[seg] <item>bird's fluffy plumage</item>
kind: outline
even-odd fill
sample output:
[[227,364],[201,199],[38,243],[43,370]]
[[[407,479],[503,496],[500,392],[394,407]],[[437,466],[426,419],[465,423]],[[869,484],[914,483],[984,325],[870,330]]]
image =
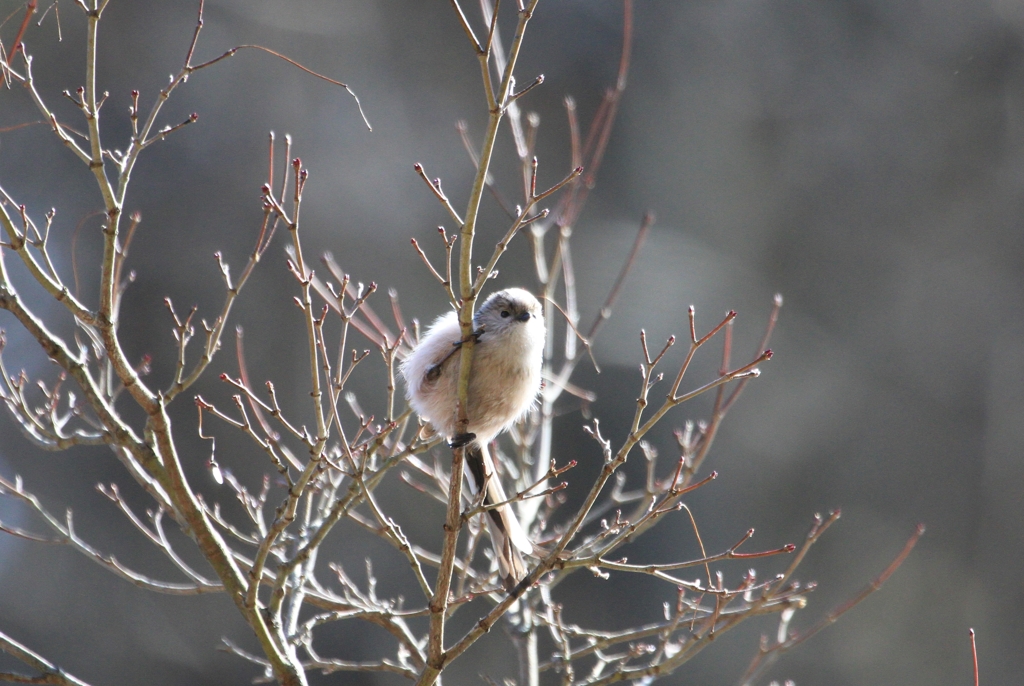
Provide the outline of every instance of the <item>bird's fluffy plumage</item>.
[[[544,325],[540,303],[524,289],[510,288],[491,295],[477,313],[474,322],[474,330],[480,332],[474,347],[468,399],[469,433],[474,433],[482,443],[491,440],[525,414],[533,404],[540,388],[544,335]],[[458,370],[461,363],[461,332],[456,312],[451,311],[436,320],[404,363],[401,370],[406,381],[408,398],[412,407],[440,433],[451,438],[456,432]]]

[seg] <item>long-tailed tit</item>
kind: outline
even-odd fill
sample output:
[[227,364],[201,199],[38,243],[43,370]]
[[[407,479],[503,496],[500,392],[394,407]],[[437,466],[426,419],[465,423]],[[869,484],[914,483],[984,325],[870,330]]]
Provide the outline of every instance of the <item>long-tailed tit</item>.
[[502,580],[509,591],[528,575],[522,554],[533,554],[534,547],[520,524],[500,482],[487,444],[531,409],[541,385],[541,373],[545,331],[541,305],[533,295],[523,289],[511,288],[491,294],[474,316],[474,344],[466,412],[468,416],[467,433],[457,436],[458,385],[462,337],[456,311],[450,312],[435,321],[400,368],[407,384],[407,397],[418,414],[455,445],[466,445],[465,456],[476,492],[482,492],[490,533]]

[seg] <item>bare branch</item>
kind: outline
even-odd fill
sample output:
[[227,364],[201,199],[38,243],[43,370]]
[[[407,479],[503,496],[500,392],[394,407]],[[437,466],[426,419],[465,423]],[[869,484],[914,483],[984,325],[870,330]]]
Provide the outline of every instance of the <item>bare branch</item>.
[[28,676],[17,674],[0,672],[0,681],[19,683],[52,684],[59,686],[89,686],[87,683],[77,678],[33,651],[4,634],[0,632],[0,650],[27,665],[40,672],[39,676]]

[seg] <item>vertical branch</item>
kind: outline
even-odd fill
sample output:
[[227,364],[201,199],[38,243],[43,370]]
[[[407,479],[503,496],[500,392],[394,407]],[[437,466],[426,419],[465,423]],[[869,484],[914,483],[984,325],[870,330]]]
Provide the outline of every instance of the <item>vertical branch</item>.
[[103,103],[97,99],[96,79],[99,20],[107,3],[103,0],[93,0],[91,7],[81,2],[87,17],[86,84],[79,104],[87,120],[89,148],[88,163],[97,181],[104,204],[107,220],[103,230],[104,240],[99,296],[98,329],[111,367],[132,397],[149,415],[157,412],[157,396],[142,383],[137,371],[128,363],[117,336],[117,316],[116,307],[118,286],[116,282],[119,224],[121,216],[121,199],[115,196],[113,187],[107,177],[103,160],[104,151],[99,126],[99,110]]
[[116,288],[116,270],[121,203],[115,196],[104,166],[102,143],[99,124],[99,107],[97,103],[96,82],[98,28],[101,15],[106,3],[100,4],[101,0],[93,0],[92,6],[87,11],[86,83],[81,105],[86,118],[90,150],[89,166],[96,178],[106,211],[106,225],[103,230],[104,241],[100,280],[98,327],[111,365],[129,392],[148,412],[155,409],[155,396],[145,388],[132,367],[128,364],[117,337]]
[[309,351],[311,394],[317,431],[314,446],[311,450],[311,459],[315,461],[320,458],[328,438],[327,424],[322,401],[319,355],[317,343],[317,322],[313,307],[311,291],[313,273],[306,266],[302,250],[299,230],[301,199],[304,185],[308,177],[308,171],[301,168],[301,159],[295,158],[292,162],[295,186],[293,193],[293,215],[287,227],[292,239],[296,271],[300,283],[301,299],[300,303],[306,320],[307,343]]
[[[534,460],[533,477],[541,491],[546,485],[543,476],[550,468],[552,463],[551,456],[553,433],[554,404],[561,395],[581,357],[578,349],[573,351],[573,355],[565,360],[561,368],[556,374],[550,360],[553,344],[554,327],[548,327],[544,374],[551,381],[541,394],[540,407],[540,428]],[[625,279],[635,266],[640,251],[655,220],[654,214],[648,210],[644,215],[629,254],[585,338],[588,345],[592,343],[604,322],[609,318],[620,293]],[[519,513],[525,527],[529,527],[536,515],[541,504],[538,498],[520,502]],[[554,270],[562,265],[562,249],[568,247],[568,241],[559,241],[556,246]],[[544,304],[546,309],[552,309],[553,285],[549,283],[545,296]]]
[[[574,283],[569,242],[573,226],[594,183],[615,118],[617,104],[625,88],[630,64],[633,31],[632,0],[625,0],[623,7],[623,36],[615,87],[608,89],[599,111],[591,125],[585,150],[580,150],[579,129],[574,100],[566,97],[565,104],[569,122],[573,168],[578,169],[587,168],[584,178],[576,178],[561,199],[553,219],[561,230],[555,246],[550,268],[544,258],[544,229],[536,228],[533,233],[536,271],[538,279],[545,286],[544,301],[546,321],[551,321],[554,312],[553,301],[560,269],[565,283],[567,311],[574,326],[578,317],[575,306]],[[541,395],[539,440],[535,452],[533,478],[539,481],[551,465],[554,405],[575,369],[580,357],[572,334],[566,330],[565,361],[556,375],[552,362],[555,328],[549,325],[544,354],[545,363],[544,376],[552,381]],[[638,253],[654,220],[653,213],[647,212],[644,217],[630,254],[586,338],[589,344],[609,314],[625,277],[633,267]],[[527,500],[520,504],[520,513],[527,521],[523,523],[528,527],[537,514],[540,502]],[[596,140],[599,148],[593,150]],[[526,173],[524,158],[524,178]]]
[[433,597],[430,601],[429,608],[431,613],[428,638],[427,663],[416,686],[426,686],[434,684],[450,658],[444,648],[445,625],[459,529],[461,522],[461,497],[465,447],[454,449],[451,473],[449,481],[448,504],[444,532],[444,539],[438,576]]
[[[479,211],[500,123],[509,101],[513,74],[527,25],[539,1],[532,0],[528,8],[520,9],[518,24],[500,85],[495,94],[490,86],[489,63],[489,46],[478,49],[489,110],[489,119],[479,157],[477,173],[472,186],[461,232],[459,272],[460,297],[459,320],[464,342],[461,350],[458,389],[458,409],[457,426],[460,433],[465,433],[468,426],[467,401],[470,374],[475,340],[472,336],[475,303],[478,292],[473,283],[472,251]],[[461,521],[461,498],[464,462],[464,447],[454,448],[442,552],[435,591],[430,603],[431,614],[428,647],[427,665],[417,684],[423,686],[435,683],[448,658],[443,646],[445,622]],[[466,27],[461,10],[455,1],[455,6]]]
[[[460,294],[463,301],[463,310],[460,315],[464,335],[468,336],[472,330],[472,305],[477,295],[472,288],[472,250],[476,227],[476,222],[500,123],[509,102],[509,96],[514,68],[521,48],[526,26],[540,0],[532,0],[529,7],[519,12],[519,22],[509,53],[501,83],[496,94],[488,97],[490,114],[479,158],[477,173],[472,186],[461,234],[462,240],[460,255]],[[488,74],[489,51],[482,51],[479,56],[483,73]],[[470,356],[465,354],[462,359],[467,360]]]
[[99,126],[99,108],[97,102],[96,77],[98,27],[102,12],[107,3],[100,0],[94,0],[93,5],[87,12],[87,37],[86,80],[83,107],[87,122],[90,147],[90,167],[96,177],[109,215],[115,209],[119,210],[120,206],[114,195],[113,189],[106,175],[103,159],[103,151]]
[[969,633],[971,644],[973,666],[974,686],[980,686],[978,657],[975,634],[975,630],[970,627]]

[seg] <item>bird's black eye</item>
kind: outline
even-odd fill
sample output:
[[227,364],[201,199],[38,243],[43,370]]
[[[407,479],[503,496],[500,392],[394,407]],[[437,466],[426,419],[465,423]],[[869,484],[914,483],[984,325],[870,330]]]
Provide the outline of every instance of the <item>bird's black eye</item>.
[[510,312],[507,310],[503,310],[499,313],[502,318],[507,318],[510,316]]

